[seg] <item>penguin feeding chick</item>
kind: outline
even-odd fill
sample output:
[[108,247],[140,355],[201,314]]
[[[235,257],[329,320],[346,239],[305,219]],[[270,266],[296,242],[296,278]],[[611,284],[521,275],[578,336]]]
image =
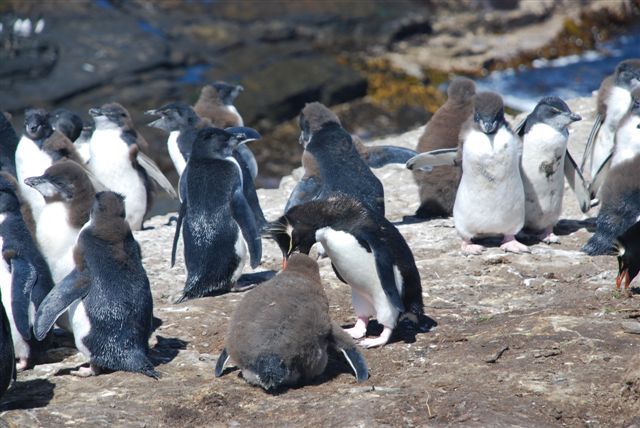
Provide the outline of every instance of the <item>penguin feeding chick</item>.
[[98,192],[91,210],[91,220],[81,232],[74,250],[75,269],[49,293],[38,309],[34,329],[36,338],[41,340],[51,328],[58,317],[68,308],[76,346],[90,362],[90,368],[83,367],[73,373],[80,376],[98,375],[102,369],[141,373],[154,378],[160,377],[147,355],[149,338],[152,331],[152,316],[153,306],[149,280],[142,264],[140,247],[132,235],[130,226],[125,220],[125,206],[122,195],[111,192]]
[[226,362],[230,360],[241,368],[244,379],[249,383],[260,386],[269,392],[276,392],[284,387],[309,382],[324,372],[328,359],[327,348],[331,347],[343,354],[353,370],[358,382],[364,382],[368,377],[368,369],[365,359],[357,349],[350,336],[338,325],[330,320],[329,303],[320,278],[319,267],[315,261],[303,254],[292,254],[289,259],[286,268],[273,278],[247,293],[233,312],[225,340],[225,346],[217,362],[215,372],[216,377],[221,376]]
[[[5,311],[4,306],[0,303],[0,400],[12,382],[16,379],[16,373],[15,358],[11,333],[11,327]],[[2,290],[0,290],[0,300],[2,297]]]
[[241,169],[232,154],[236,146],[259,138],[259,133],[249,128],[236,128],[236,134],[212,127],[199,130],[193,145],[193,149],[183,176],[186,180],[173,244],[171,265],[174,265],[178,239],[182,228],[184,237],[184,255],[187,272],[187,278],[180,301],[236,290],[236,283],[248,258],[253,269],[260,264],[262,248],[255,217],[243,193],[243,181]]
[[145,216],[152,207],[154,187],[151,180],[155,181],[172,197],[178,197],[173,187],[152,160],[140,151],[146,149],[147,143],[134,129],[132,120],[127,110],[118,103],[104,104],[101,108],[93,108],[88,111],[95,121],[95,128],[90,141],[90,155],[89,168],[96,178],[110,190],[122,194],[125,198],[127,220],[133,230],[140,230]]
[[640,271],[640,221],[638,221],[617,238],[615,245],[617,251],[617,255],[619,270],[616,280],[616,288],[619,289],[624,281],[625,290],[629,288],[630,284]]
[[423,313],[422,289],[419,275],[412,253],[402,235],[386,218],[371,210],[355,199],[346,195],[338,194],[325,200],[313,201],[294,207],[269,226],[269,236],[277,242],[285,259],[296,249],[307,255],[316,242],[321,243],[339,279],[350,285],[352,292],[352,301],[357,317],[356,325],[347,331],[355,340],[365,336],[369,318],[375,316],[384,329],[380,337],[364,339],[359,344],[364,347],[382,346],[387,343],[401,316],[405,316],[417,326]]
[[[567,151],[567,144],[569,135],[568,124],[581,120],[581,116],[572,112],[564,101],[557,97],[546,97],[539,102],[533,111],[525,120],[517,132],[523,141],[523,149],[521,161],[521,172],[525,195],[525,217],[524,228],[538,234],[541,241],[548,243],[559,243],[559,239],[553,232],[554,225],[558,222],[562,209],[566,163],[575,164]],[[583,213],[588,207],[589,198],[585,185],[580,181],[584,201],[582,207]]]

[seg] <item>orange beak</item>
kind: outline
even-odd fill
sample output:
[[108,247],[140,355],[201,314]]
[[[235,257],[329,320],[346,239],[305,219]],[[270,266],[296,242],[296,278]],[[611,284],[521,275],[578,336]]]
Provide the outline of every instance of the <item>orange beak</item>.
[[282,270],[285,270],[287,265],[287,258],[285,257],[283,257],[282,264]]
[[629,271],[626,269],[619,273],[616,279],[616,289],[620,289],[622,283],[624,280],[624,288],[628,290],[630,283]]

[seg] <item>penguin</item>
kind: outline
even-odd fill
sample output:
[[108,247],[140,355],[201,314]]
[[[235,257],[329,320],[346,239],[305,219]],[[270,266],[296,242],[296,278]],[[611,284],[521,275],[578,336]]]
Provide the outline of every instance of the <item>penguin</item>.
[[640,59],[627,59],[618,64],[613,74],[603,80],[598,91],[597,102],[597,113],[585,150],[581,164],[581,169],[584,170],[588,160],[590,165],[591,191],[595,196],[604,178],[598,179],[597,175],[606,175],[608,168],[606,164],[613,148],[615,140],[615,133],[620,121],[630,107],[631,101],[631,91],[636,87],[640,86]]
[[6,113],[0,112],[0,171],[5,171],[15,177],[17,177],[15,161],[15,155],[19,140],[19,139],[10,121],[11,117]]
[[80,233],[74,251],[75,269],[51,290],[37,311],[34,331],[36,338],[42,339],[51,328],[59,315],[68,309],[72,325],[76,346],[89,361],[90,367],[82,367],[72,374],[84,377],[98,374],[103,370],[137,372],[157,379],[159,375],[148,357],[148,341],[152,331],[153,303],[148,277],[142,264],[140,247],[134,238],[126,218],[124,196],[110,191],[97,192],[91,211],[90,222]]
[[138,230],[142,229],[144,218],[152,206],[154,195],[154,188],[152,180],[159,184],[171,197],[178,197],[173,187],[152,160],[141,152],[147,145],[146,141],[135,131],[130,115],[124,107],[117,103],[104,104],[101,108],[91,108],[88,113],[94,118],[95,128],[90,141],[90,155],[89,168],[93,175],[110,190],[120,193],[125,197],[127,220],[133,230]]
[[559,239],[553,232],[553,228],[560,218],[564,189],[564,166],[568,159],[567,145],[569,134],[568,127],[571,123],[581,120],[581,116],[572,112],[564,101],[557,97],[546,97],[539,101],[532,113],[528,115],[517,133],[523,140],[523,149],[520,168],[525,194],[525,214],[524,229],[532,231],[537,234],[540,240],[546,243],[559,243]]
[[[161,118],[147,125],[169,132],[168,148],[175,167],[180,176],[179,187],[179,193],[183,194],[186,180],[183,176],[183,172],[192,149],[193,143],[199,130],[210,125],[208,121],[199,118],[195,113],[192,108],[185,104],[179,103],[173,103],[164,106],[157,110],[150,110],[145,114],[154,115],[160,115]],[[233,156],[241,168],[243,177],[243,193],[255,216],[256,224],[260,230],[267,224],[259,202],[254,182],[255,177],[246,156],[243,155],[243,150],[247,151],[246,145],[241,144],[233,151]],[[243,133],[243,127],[233,127],[226,129],[233,134],[236,129]]]
[[[4,306],[0,303],[0,400],[11,384],[16,378],[16,372],[15,357],[11,332],[11,327],[5,311]],[[0,302],[2,297],[2,290],[0,290]]]
[[221,81],[217,81],[210,85],[205,85],[201,90],[200,96],[194,106],[194,110],[198,116],[209,120],[214,127],[221,128],[244,126],[243,119],[234,105],[234,101],[244,89],[241,85],[235,85]]
[[[475,93],[475,83],[470,79],[463,77],[456,77],[450,84],[447,90],[448,99],[432,116],[418,142],[416,151],[420,153],[449,148],[458,148],[460,131],[462,126],[473,113],[473,100]],[[448,217],[452,215],[456,192],[461,173],[460,168],[448,165],[433,169],[429,172],[421,170],[413,170],[413,177],[419,189],[420,205],[415,215],[419,218]]]
[[293,207],[312,200],[325,199],[338,192],[351,196],[361,202],[370,209],[384,217],[384,192],[382,184],[359,155],[349,133],[343,129],[337,116],[330,110],[319,102],[306,104],[299,117],[299,125],[301,130],[300,141],[304,148],[302,162],[305,172],[303,176],[293,190],[285,207],[285,213]]
[[44,109],[29,109],[25,112],[24,133],[18,144],[15,155],[16,170],[20,193],[30,207],[34,217],[37,218],[45,204],[44,200],[41,194],[24,183],[25,178],[42,175],[46,169],[58,160],[66,158],[80,163],[82,162],[72,142],[63,134],[54,130],[51,124],[50,116]]
[[640,271],[640,221],[638,221],[617,238],[614,244],[617,251],[617,257],[619,270],[616,280],[616,288],[620,289],[623,282],[625,290],[629,289],[630,284]]
[[89,216],[96,192],[85,170],[75,162],[68,160],[64,160],[54,164],[45,171],[43,175],[25,179],[26,184],[39,191],[44,198],[46,204],[36,221],[36,237],[43,255],[49,264],[54,282],[58,283],[73,270],[75,265],[73,259],[73,249],[81,229],[89,220]]
[[10,180],[4,175],[0,175],[0,233],[2,256],[0,263],[0,289],[2,296],[2,302],[10,324],[15,356],[18,361],[18,370],[24,370],[30,366],[35,355],[41,347],[32,337],[31,331],[35,321],[34,316],[41,303],[54,285],[51,276],[49,268],[32,237],[21,215],[19,199],[16,194],[16,189]]
[[187,177],[173,243],[171,266],[174,265],[178,239],[182,228],[184,237],[184,254],[187,276],[182,296],[179,301],[231,291],[240,291],[237,281],[248,258],[253,269],[260,264],[262,247],[254,215],[243,194],[242,174],[238,163],[232,156],[234,148],[239,144],[256,139],[257,133],[249,128],[237,128],[245,131],[233,134],[221,129],[209,127],[199,131],[193,145],[193,149],[183,176]]
[[346,331],[355,339],[362,339],[366,334],[367,324],[370,317],[375,317],[384,328],[379,338],[365,338],[358,344],[366,348],[386,345],[401,316],[417,325],[424,314],[420,276],[416,267],[413,255],[402,235],[386,218],[349,195],[337,194],[326,199],[313,201],[293,207],[268,227],[268,236],[276,241],[283,254],[285,266],[287,257],[295,250],[307,255],[316,242],[321,243],[339,279],[350,285],[352,292],[352,301],[357,317],[356,326]]
[[324,372],[328,359],[327,349],[331,347],[343,354],[353,370],[358,383],[368,379],[368,369],[365,359],[357,349],[351,337],[338,325],[330,319],[328,299],[323,288],[317,263],[306,255],[293,253],[289,258],[286,268],[273,278],[247,293],[235,309],[231,319],[225,341],[225,347],[217,361],[215,372],[216,378],[221,376],[226,362],[231,360],[241,368],[244,379],[251,384],[257,385],[269,392],[277,392],[286,387],[309,382]]
[[631,92],[632,98],[631,105],[627,113],[620,121],[616,134],[615,143],[611,159],[611,166],[612,168],[624,161],[632,158],[640,153],[640,121],[640,87],[638,87]]
[[83,122],[79,115],[67,109],[60,108],[55,110],[51,114],[51,122],[53,129],[60,132],[66,136],[71,142],[75,142],[80,136],[84,128]]

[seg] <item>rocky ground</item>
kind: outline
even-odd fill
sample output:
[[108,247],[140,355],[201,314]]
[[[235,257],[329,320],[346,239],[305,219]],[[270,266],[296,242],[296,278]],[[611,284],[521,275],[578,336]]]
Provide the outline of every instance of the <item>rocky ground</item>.
[[[172,304],[185,279],[181,258],[174,269],[168,268],[173,227],[165,226],[168,217],[155,217],[149,222],[155,229],[136,233],[153,290],[155,316],[163,322],[151,338],[151,355],[163,377],[157,381],[138,374],[114,373],[83,379],[68,374],[84,362],[67,337],[56,337],[57,347],[47,353],[46,362],[18,375],[18,381],[0,403],[0,426],[323,426],[633,426],[640,426],[640,336],[626,333],[624,326],[640,317],[637,287],[628,296],[616,292],[614,286],[617,265],[614,257],[588,257],[578,251],[592,232],[594,221],[580,214],[574,196],[567,189],[563,217],[556,231],[563,241],[558,245],[533,243],[531,255],[506,254],[495,246],[480,256],[463,256],[451,218],[413,224],[402,220],[418,207],[417,191],[409,172],[398,164],[375,171],[385,185],[387,212],[411,246],[422,277],[425,312],[437,325],[408,344],[398,338],[383,348],[363,350],[370,369],[370,379],[358,385],[345,362],[335,355],[324,375],[313,384],[272,396],[245,383],[235,370],[216,380],[212,370],[222,346],[228,320],[242,294],[232,294]],[[348,286],[338,282],[327,259],[320,261],[321,273],[331,305],[331,317],[344,326],[354,323]],[[279,189],[258,191],[267,218],[277,218],[300,170],[284,178]],[[592,99],[572,101],[571,106],[587,119],[576,125],[569,144],[575,157],[581,154],[593,113]],[[281,257],[275,243],[265,240],[263,264],[259,269],[278,269]],[[414,147],[421,129],[382,141],[374,142]]]

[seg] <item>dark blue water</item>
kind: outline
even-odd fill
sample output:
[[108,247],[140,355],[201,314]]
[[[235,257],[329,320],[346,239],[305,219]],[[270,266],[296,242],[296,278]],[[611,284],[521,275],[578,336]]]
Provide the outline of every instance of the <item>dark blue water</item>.
[[203,79],[203,74],[211,68],[211,65],[205,64],[197,64],[186,68],[185,72],[177,81],[184,84],[198,84],[202,83]]
[[625,59],[640,57],[640,28],[636,28],[633,32],[601,45],[596,51],[591,51],[584,54],[556,59],[551,61],[539,60],[534,61],[533,68],[495,72],[487,77],[476,82],[478,89],[495,91],[503,95],[506,106],[523,111],[531,111],[541,97],[554,95],[566,99],[584,96],[590,96],[593,91],[598,89],[602,79],[613,72],[617,63]]

